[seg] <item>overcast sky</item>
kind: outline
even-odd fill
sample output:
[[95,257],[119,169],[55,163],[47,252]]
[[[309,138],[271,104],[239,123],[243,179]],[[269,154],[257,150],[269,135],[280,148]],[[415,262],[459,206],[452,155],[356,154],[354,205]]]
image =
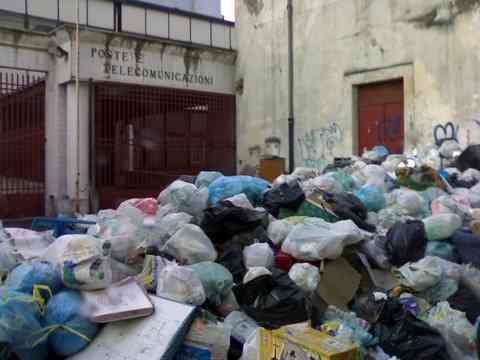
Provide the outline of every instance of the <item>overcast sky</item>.
[[222,0],[222,13],[224,16],[226,20],[235,21],[235,8],[234,4],[235,0]]

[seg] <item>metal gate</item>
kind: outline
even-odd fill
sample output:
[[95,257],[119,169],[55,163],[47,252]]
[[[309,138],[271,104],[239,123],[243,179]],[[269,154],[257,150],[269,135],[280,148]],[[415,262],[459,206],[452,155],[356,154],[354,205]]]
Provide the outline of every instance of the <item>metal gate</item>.
[[0,218],[20,218],[44,215],[45,187],[45,84],[43,74],[38,76],[32,75],[27,71],[0,68]]
[[203,170],[220,171],[227,175],[235,173],[235,96],[168,88],[100,83],[94,85],[94,124],[92,137],[95,141],[92,151],[92,172],[98,193],[101,208],[114,207],[127,198],[136,197],[157,196],[162,189],[181,175],[194,175]]

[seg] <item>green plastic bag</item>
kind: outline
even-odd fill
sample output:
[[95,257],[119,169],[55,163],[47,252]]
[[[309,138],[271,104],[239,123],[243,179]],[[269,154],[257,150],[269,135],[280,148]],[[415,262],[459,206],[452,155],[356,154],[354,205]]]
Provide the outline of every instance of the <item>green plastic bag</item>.
[[225,267],[217,263],[211,262],[202,262],[194,265],[187,266],[187,268],[193,271],[200,280],[203,286],[207,299],[211,301],[215,305],[221,305],[229,294],[233,286],[233,276]]

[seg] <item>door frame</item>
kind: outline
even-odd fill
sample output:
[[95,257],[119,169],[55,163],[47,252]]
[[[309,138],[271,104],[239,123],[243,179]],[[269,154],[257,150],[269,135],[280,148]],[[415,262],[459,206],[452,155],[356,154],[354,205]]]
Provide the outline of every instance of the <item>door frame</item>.
[[358,88],[363,85],[367,85],[403,79],[404,103],[404,151],[409,150],[412,145],[412,141],[415,137],[416,130],[415,125],[415,104],[414,63],[405,63],[403,64],[392,65],[383,67],[348,71],[344,73],[344,98],[346,102],[345,106],[349,113],[352,132],[352,153],[356,155],[359,151],[358,135],[359,131],[358,98]]

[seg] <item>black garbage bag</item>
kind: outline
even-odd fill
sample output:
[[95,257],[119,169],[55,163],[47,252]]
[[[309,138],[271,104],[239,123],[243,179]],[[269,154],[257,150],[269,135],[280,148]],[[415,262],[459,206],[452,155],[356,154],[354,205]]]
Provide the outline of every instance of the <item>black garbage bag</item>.
[[446,347],[446,344],[440,333],[426,323],[418,319],[409,312],[404,309],[397,299],[391,299],[385,303],[384,307],[378,321],[373,328],[373,333],[379,340],[379,345],[385,352],[391,356],[396,356],[403,360],[450,360]]
[[297,180],[293,184],[283,183],[277,188],[270,190],[264,194],[263,203],[264,208],[274,217],[278,218],[279,214],[280,208],[285,208],[293,210],[297,210],[302,203],[305,199],[305,195],[303,190],[299,184]]
[[463,172],[471,168],[475,169],[480,170],[480,145],[472,145],[466,148],[457,159],[456,162],[456,167]]
[[451,308],[465,313],[469,321],[473,324],[477,321],[476,320],[480,315],[480,301],[471,290],[467,287],[460,285],[459,290],[447,300],[449,303]]
[[244,277],[247,272],[247,270],[244,264],[242,247],[238,245],[233,245],[225,250],[222,256],[218,260],[217,258],[217,263],[222,265],[229,270],[233,277],[235,283],[241,283]]
[[245,284],[236,285],[233,290],[241,309],[261,326],[268,329],[276,329],[281,327],[287,325],[303,322],[309,320],[308,299],[309,295],[296,285],[285,272],[274,269],[271,276],[263,276],[255,279]]
[[478,183],[476,180],[469,181],[461,180],[459,178],[459,174],[453,174],[448,177],[448,182],[452,187],[457,188],[466,188],[470,189]]
[[273,243],[269,237],[267,231],[262,224],[254,229],[246,232],[239,233],[233,236],[229,244],[235,245],[239,245],[243,248],[251,245],[255,243],[267,243],[273,248],[275,247]]
[[480,268],[480,236],[478,236],[469,231],[463,230],[459,230],[450,238],[455,247],[459,255],[461,262],[465,264],[471,264],[479,268]]
[[375,232],[376,227],[366,222],[368,211],[361,201],[355,196],[349,193],[339,193],[335,194],[323,191],[321,191],[324,200],[335,214],[340,220],[351,220],[360,228],[366,231]]
[[424,258],[426,249],[427,242],[424,222],[415,220],[412,221],[408,220],[405,222],[398,222],[387,232],[386,250],[391,264],[399,267],[408,262],[415,262]]
[[244,208],[235,206],[230,201],[221,201],[216,204],[208,208],[204,212],[204,217],[201,224],[201,227],[214,244],[222,244],[228,242],[234,235],[255,229],[263,224],[268,218],[268,213],[264,211]]

